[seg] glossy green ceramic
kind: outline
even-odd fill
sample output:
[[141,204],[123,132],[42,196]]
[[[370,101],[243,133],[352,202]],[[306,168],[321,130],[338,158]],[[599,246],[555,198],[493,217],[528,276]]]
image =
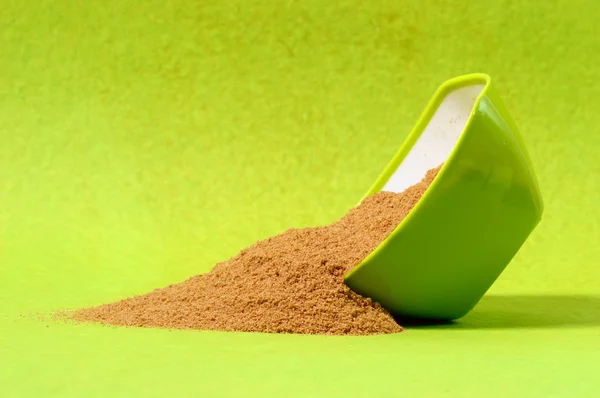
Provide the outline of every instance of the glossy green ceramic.
[[[464,127],[460,129],[439,174],[413,210],[381,245],[344,278],[348,286],[360,294],[371,297],[393,313],[399,316],[449,320],[462,317],[472,309],[508,264],[540,220],[543,210],[542,198],[529,156],[515,124],[493,86],[489,76],[482,74],[472,74],[448,80],[436,92],[410,136],[369,191],[367,196],[386,189],[386,184],[394,178],[415,149],[428,126],[441,122],[434,116],[448,97],[462,89],[470,90],[474,87],[471,106],[465,114]],[[426,160],[442,145],[433,138],[426,149],[421,148],[416,161]],[[455,123],[455,116],[441,115],[448,118],[444,123]],[[444,139],[445,132],[441,130],[439,138]]]

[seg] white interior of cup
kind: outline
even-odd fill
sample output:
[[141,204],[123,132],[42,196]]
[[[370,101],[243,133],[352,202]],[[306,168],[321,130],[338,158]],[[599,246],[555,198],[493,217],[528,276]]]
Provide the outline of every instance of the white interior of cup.
[[421,181],[427,171],[438,166],[446,161],[457,143],[464,129],[472,111],[477,98],[486,85],[476,84],[457,89],[447,94],[431,118],[429,122],[405,158],[384,186],[382,191],[401,192]]

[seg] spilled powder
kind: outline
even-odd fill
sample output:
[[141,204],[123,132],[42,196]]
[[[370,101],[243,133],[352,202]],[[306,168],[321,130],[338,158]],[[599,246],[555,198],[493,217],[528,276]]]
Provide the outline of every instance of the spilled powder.
[[105,324],[126,326],[256,332],[351,335],[394,333],[402,330],[389,313],[377,303],[350,290],[343,282],[343,276],[379,245],[411,210],[437,174],[439,168],[429,171],[423,180],[402,193],[381,192],[367,198],[338,221],[328,226],[290,230],[259,242],[241,251],[237,256],[218,264],[209,272],[146,294],[91,308],[81,309],[67,314],[68,318],[81,322],[99,322]]

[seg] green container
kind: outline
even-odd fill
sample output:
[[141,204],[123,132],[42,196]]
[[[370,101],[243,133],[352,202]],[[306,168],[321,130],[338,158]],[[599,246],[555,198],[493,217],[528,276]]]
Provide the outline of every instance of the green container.
[[411,134],[369,191],[366,197],[381,191],[400,192],[421,180],[428,169],[444,164],[438,175],[412,211],[376,249],[345,277],[346,284],[362,295],[371,297],[397,316],[447,320],[461,318],[473,308],[508,264],[541,219],[543,204],[537,180],[526,148],[514,122],[493,86],[490,77],[484,74],[472,74],[448,80],[437,90]]

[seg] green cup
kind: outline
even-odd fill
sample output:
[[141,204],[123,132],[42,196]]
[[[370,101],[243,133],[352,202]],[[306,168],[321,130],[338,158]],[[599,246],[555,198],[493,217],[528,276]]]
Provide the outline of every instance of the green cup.
[[448,320],[460,318],[473,308],[508,264],[541,219],[543,204],[537,180],[528,154],[514,122],[492,85],[490,77],[484,74],[471,74],[452,79],[442,84],[433,97],[409,137],[365,196],[382,191],[400,192],[420,181],[428,170],[445,163],[438,175],[412,211],[378,247],[345,277],[346,284],[361,295],[373,298],[392,313],[402,317]]

